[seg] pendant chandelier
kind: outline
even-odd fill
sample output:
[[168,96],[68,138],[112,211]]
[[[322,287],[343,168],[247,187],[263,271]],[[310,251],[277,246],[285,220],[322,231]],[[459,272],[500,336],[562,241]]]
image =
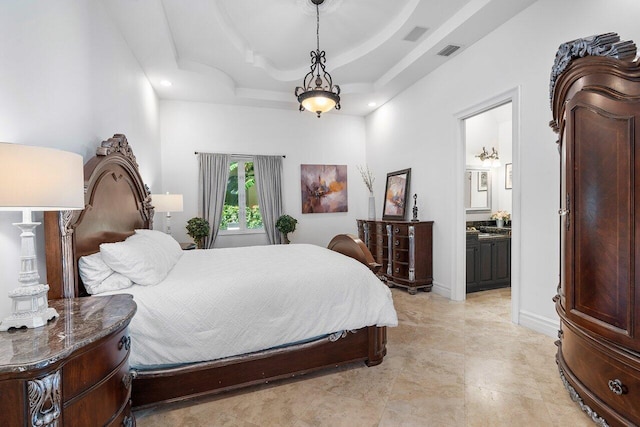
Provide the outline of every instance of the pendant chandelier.
[[300,104],[299,109],[301,111],[307,110],[316,113],[318,118],[324,113],[334,108],[339,111],[340,107],[340,87],[333,84],[331,75],[325,69],[325,65],[326,59],[324,51],[320,51],[319,44],[319,6],[325,0],[309,0],[316,5],[317,25],[317,46],[316,50],[310,52],[311,60],[310,72],[304,78],[302,87],[296,87],[295,92],[297,99]]

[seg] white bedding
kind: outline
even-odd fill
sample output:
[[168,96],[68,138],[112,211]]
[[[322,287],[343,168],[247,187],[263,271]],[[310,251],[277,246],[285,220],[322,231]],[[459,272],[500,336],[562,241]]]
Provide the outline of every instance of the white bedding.
[[132,294],[139,308],[130,325],[132,344],[130,363],[137,368],[212,360],[262,350],[344,330],[351,330],[371,325],[397,326],[397,318],[390,291],[366,266],[346,256],[314,245],[293,244],[219,249],[186,251],[164,280],[153,286],[135,286],[118,292]]

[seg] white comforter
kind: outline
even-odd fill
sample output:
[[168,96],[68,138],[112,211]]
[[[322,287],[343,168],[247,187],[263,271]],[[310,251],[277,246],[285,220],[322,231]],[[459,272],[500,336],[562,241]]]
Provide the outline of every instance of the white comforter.
[[135,286],[119,292],[132,294],[139,308],[130,325],[130,332],[132,340],[131,365],[138,368],[212,360],[262,350],[344,330],[351,330],[371,325],[397,326],[397,318],[390,291],[362,264],[341,254],[313,245],[294,244],[186,251],[164,280],[155,286]]

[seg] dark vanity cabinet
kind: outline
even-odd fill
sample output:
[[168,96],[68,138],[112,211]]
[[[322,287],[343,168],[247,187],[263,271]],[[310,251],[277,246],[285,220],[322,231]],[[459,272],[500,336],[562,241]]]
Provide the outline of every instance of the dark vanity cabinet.
[[478,233],[467,233],[466,260],[466,283],[467,293],[510,286],[511,282],[511,239],[509,235],[495,234],[485,237],[478,237]]

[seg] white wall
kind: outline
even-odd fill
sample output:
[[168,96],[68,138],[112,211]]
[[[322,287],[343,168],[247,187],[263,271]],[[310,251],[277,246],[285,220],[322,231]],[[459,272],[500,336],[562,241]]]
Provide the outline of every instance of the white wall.
[[452,268],[455,251],[456,214],[453,210],[457,195],[453,172],[460,159],[456,159],[456,114],[514,88],[520,87],[521,114],[520,156],[521,172],[521,270],[520,315],[529,320],[531,326],[547,332],[558,322],[552,301],[558,282],[558,154],[555,142],[557,138],[548,126],[551,116],[548,87],[550,70],[558,47],[563,42],[594,34],[616,31],[625,39],[640,40],[637,18],[640,14],[640,3],[634,0],[540,0],[533,5],[378,109],[366,118],[367,146],[367,160],[382,181],[384,172],[407,167],[412,167],[412,190],[418,193],[421,218],[434,220],[434,279],[443,289],[452,289],[455,272]]
[[[98,0],[75,0],[37,1],[3,0],[0,6],[0,141],[52,147],[79,153],[87,160],[92,156],[100,142],[116,133],[125,133],[138,159],[144,179],[149,183],[160,182],[160,161],[158,111],[158,100],[140,67]],[[21,219],[20,213],[0,213],[0,320],[10,314],[10,301],[6,293],[16,286],[19,267],[19,230],[10,224]],[[40,274],[45,281],[43,229],[41,225],[37,230]]]
[[[356,167],[365,163],[365,138],[363,118],[336,113],[325,114],[319,120],[315,115],[298,111],[221,105],[195,102],[161,101],[162,168],[163,172],[162,188],[152,188],[152,192],[167,192],[184,194],[184,212],[172,214],[172,235],[179,241],[191,241],[184,228],[188,219],[197,216],[197,191],[198,167],[195,152],[214,152],[240,154],[286,155],[283,164],[283,196],[284,212],[298,219],[297,230],[288,236],[293,243],[310,243],[326,246],[334,235],[342,233],[356,233],[356,219],[367,215],[368,193]],[[335,164],[348,166],[348,213],[301,214],[300,164]],[[218,236],[215,247],[225,247],[267,243],[264,234],[243,236]],[[384,180],[374,183],[382,195]],[[156,214],[157,227],[161,228],[161,218]]]

